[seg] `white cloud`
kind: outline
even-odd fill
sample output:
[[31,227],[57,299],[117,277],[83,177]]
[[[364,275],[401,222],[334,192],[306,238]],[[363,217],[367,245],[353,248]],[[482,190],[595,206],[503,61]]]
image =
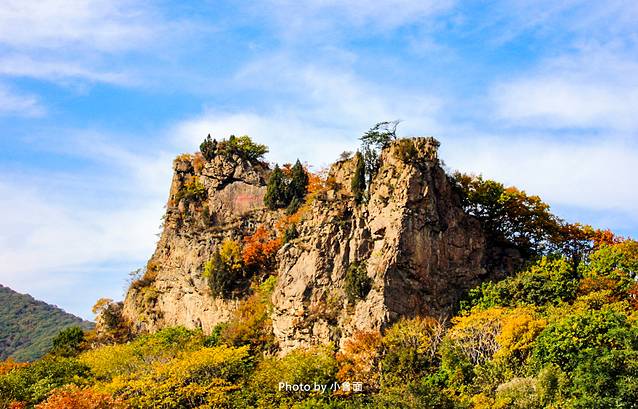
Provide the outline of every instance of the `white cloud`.
[[91,172],[77,171],[70,173],[36,170],[28,174],[5,170],[0,177],[0,211],[4,216],[0,221],[0,282],[20,291],[25,291],[88,318],[92,316],[89,311],[99,292],[103,296],[113,296],[121,293],[128,272],[142,265],[153,253],[171,175],[171,160],[173,155],[158,150],[148,155],[142,155],[125,149],[104,137],[77,132],[72,143],[65,143],[59,137],[58,152],[88,160],[93,164]]
[[495,84],[491,91],[491,95],[495,111],[499,118],[515,123],[542,128],[554,127],[559,128],[593,128],[629,131],[638,129],[638,61],[635,54],[617,52],[603,47],[584,48],[576,55],[566,55],[542,62],[538,68],[529,73]]
[[66,81],[99,82],[126,85],[133,83],[131,75],[117,65],[117,58],[146,52],[155,46],[162,30],[170,30],[171,24],[167,23],[145,0],[89,0],[85,1],[63,0],[5,0],[0,8],[0,75],[11,77],[29,77],[47,81],[60,82]]
[[376,1],[354,0],[347,1],[331,0],[312,0],[303,2],[291,0],[270,0],[263,2],[257,2],[247,9],[260,19],[266,18],[268,23],[273,24],[278,35],[289,43],[299,42],[305,44],[334,44],[336,39],[348,39],[360,35],[383,34],[405,26],[427,24],[434,18],[452,9],[456,2],[455,0],[380,0]]
[[147,15],[148,11],[140,1],[132,0],[4,0],[0,12],[0,43],[16,49],[30,48],[35,49],[73,49],[97,50],[109,52],[129,49],[148,42],[152,38],[153,34]]
[[57,82],[64,82],[70,78],[86,80],[86,81],[107,83],[123,85],[129,85],[135,82],[130,73],[117,72],[96,68],[77,61],[68,61],[57,59],[49,59],[35,58],[30,55],[12,55],[0,56],[0,75],[4,75],[18,77],[27,77]]
[[377,28],[388,29],[415,22],[450,9],[456,2],[451,0],[439,1],[391,0],[370,1],[362,0],[341,1],[337,0],[315,0],[300,2],[289,0],[274,0],[270,2],[282,14],[305,20],[307,23],[322,18],[333,20],[332,24],[347,23],[357,26],[373,25]]
[[239,87],[245,87],[257,92],[264,91],[269,95],[282,95],[275,103],[254,111],[231,111],[209,110],[200,115],[181,122],[171,132],[181,146],[195,147],[207,133],[211,133],[217,137],[225,137],[231,134],[248,134],[271,147],[269,159],[278,162],[290,162],[298,158],[316,165],[326,165],[336,158],[342,150],[354,150],[358,145],[357,138],[378,121],[400,119],[404,121],[399,130],[404,133],[424,131],[434,132],[441,127],[434,119],[443,104],[443,100],[414,90],[400,89],[366,82],[348,70],[296,63],[284,56],[279,55],[251,63],[239,72],[235,79]]
[[43,115],[45,111],[37,97],[32,95],[17,94],[0,85],[0,115],[10,115],[31,117]]
[[537,77],[529,79],[521,79],[509,84],[501,84],[493,90],[498,115],[511,121],[518,121],[540,127],[605,127],[625,129],[633,129],[638,127],[638,88],[629,88],[617,87],[602,83],[595,84],[587,83],[580,83],[566,77]]
[[[590,139],[566,137],[560,140],[550,139],[546,136],[536,135],[509,137],[477,133],[471,138],[442,138],[442,157],[451,168],[474,173],[521,188],[532,194],[537,194],[550,204],[560,207],[623,215],[624,225],[606,226],[620,228],[638,223],[638,192],[634,187],[634,175],[638,174],[638,145],[622,138],[604,137]],[[579,220],[583,222],[594,222],[587,220]]]

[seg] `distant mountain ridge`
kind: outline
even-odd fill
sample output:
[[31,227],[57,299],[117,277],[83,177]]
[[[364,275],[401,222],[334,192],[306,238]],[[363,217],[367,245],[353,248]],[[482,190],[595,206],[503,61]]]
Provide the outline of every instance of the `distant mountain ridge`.
[[27,294],[22,294],[0,284],[0,361],[10,358],[16,361],[30,361],[42,357],[50,348],[53,337],[62,329],[73,326],[79,326],[85,329],[90,329],[94,324],[66,312],[56,306],[35,299]]

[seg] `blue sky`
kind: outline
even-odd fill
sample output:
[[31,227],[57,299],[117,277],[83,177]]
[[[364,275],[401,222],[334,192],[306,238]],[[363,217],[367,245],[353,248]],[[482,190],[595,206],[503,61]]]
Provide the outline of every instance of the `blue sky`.
[[0,0],[0,282],[90,319],[90,306],[102,295],[121,300],[129,272],[143,265],[153,251],[170,182],[172,158],[182,152],[193,152],[205,135],[247,134],[271,147],[270,162],[292,162],[298,157],[318,167],[327,165],[343,150],[356,150],[358,136],[377,121],[401,119],[400,135],[434,135],[442,142],[441,155],[449,168],[478,173],[542,196],[560,216],[638,237],[638,4],[634,1],[508,1],[350,0],[266,1]]

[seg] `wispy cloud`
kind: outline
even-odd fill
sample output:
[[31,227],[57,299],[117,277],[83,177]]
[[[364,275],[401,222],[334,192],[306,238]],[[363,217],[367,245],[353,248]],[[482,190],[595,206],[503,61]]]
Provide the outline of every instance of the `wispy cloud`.
[[354,149],[358,144],[357,137],[378,121],[400,119],[405,121],[401,130],[408,133],[441,128],[435,118],[444,103],[443,99],[408,89],[369,83],[347,69],[300,63],[281,55],[277,55],[252,62],[237,73],[235,80],[241,86],[266,95],[266,103],[252,110],[223,110],[209,109],[199,115],[178,123],[172,133],[183,146],[195,147],[209,131],[220,138],[230,134],[247,133],[272,147],[271,161],[286,162],[301,158],[317,165],[325,165],[337,157],[341,151]]
[[538,68],[510,80],[505,80],[494,85],[491,91],[491,95],[495,104],[495,111],[500,118],[511,122],[545,128],[562,128],[567,127],[612,129],[628,131],[638,129],[638,59],[635,54],[620,53],[600,47],[582,49],[578,54],[567,54],[541,62]]
[[274,27],[278,36],[289,43],[309,43],[332,44],[336,41],[347,40],[362,36],[381,35],[409,25],[422,25],[432,21],[434,17],[451,10],[456,3],[455,0],[434,1],[430,0],[381,0],[372,2],[360,0],[345,1],[331,0],[313,0],[301,2],[290,0],[267,0],[269,1],[251,3],[247,11],[259,16],[267,18],[267,23]]
[[0,115],[6,115],[32,117],[44,115],[45,111],[37,96],[26,94],[18,94],[12,91],[0,84]]
[[154,36],[149,14],[151,10],[139,0],[91,0],[78,2],[73,0],[5,0],[0,11],[0,43],[15,49],[69,49],[108,52],[120,51],[138,47],[150,41]]
[[[172,154],[158,149],[144,154],[124,148],[105,135],[99,135],[95,132],[67,131],[75,137],[61,142],[50,155],[65,155],[67,161],[89,161],[92,170],[88,172],[43,171],[35,169],[27,173],[4,168],[0,180],[0,212],[5,215],[0,221],[0,282],[18,290],[26,291],[89,318],[91,306],[97,293],[120,297],[127,273],[143,264],[152,253],[161,220],[166,192],[170,182]],[[74,288],[85,288],[87,294],[74,292]],[[47,140],[40,138],[39,143],[44,144]]]
[[135,77],[130,73],[92,67],[84,63],[75,61],[67,61],[63,59],[55,59],[38,58],[26,55],[0,55],[0,75],[16,77],[25,77],[54,82],[67,82],[71,79],[77,79],[92,82],[98,82],[122,85],[129,85],[136,82]]
[[6,0],[0,10],[0,75],[8,77],[26,77],[55,82],[67,81],[99,82],[124,85],[134,82],[130,73],[120,68],[112,68],[116,58],[134,53],[144,52],[146,48],[153,46],[157,40],[162,26],[163,17],[144,0],[91,0],[79,2],[71,0]]

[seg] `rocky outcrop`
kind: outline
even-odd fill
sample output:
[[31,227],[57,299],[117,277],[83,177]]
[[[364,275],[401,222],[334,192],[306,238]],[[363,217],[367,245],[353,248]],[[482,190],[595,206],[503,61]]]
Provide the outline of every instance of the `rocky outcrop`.
[[[381,153],[379,169],[370,186],[368,200],[361,204],[354,203],[350,187],[356,164],[354,159],[337,162],[331,168],[323,190],[319,192],[297,226],[298,237],[285,244],[277,254],[277,284],[272,296],[273,312],[272,317],[273,331],[282,352],[300,346],[334,342],[339,345],[357,330],[380,330],[401,317],[419,314],[445,314],[456,303],[463,292],[491,274],[485,269],[486,243],[478,221],[464,213],[452,184],[439,163],[437,155],[438,142],[432,138],[414,138],[395,141]],[[238,157],[226,158],[219,156],[207,163],[200,155],[177,158],[162,236],[147,268],[145,285],[131,286],[124,303],[124,315],[135,324],[137,330],[155,330],[165,326],[178,324],[210,331],[215,324],[228,320],[239,301],[213,298],[202,274],[203,266],[224,237],[241,238],[253,231],[256,225],[263,224],[272,229],[283,213],[266,210],[262,205],[268,171],[264,164],[247,162]],[[364,272],[370,283],[369,289],[354,299],[348,294],[348,272],[353,266]]]
[[[482,266],[485,241],[478,222],[464,213],[446,174],[439,165],[436,152],[439,143],[429,137],[397,141],[382,153],[380,168],[371,185],[369,201],[359,206],[349,199],[349,188],[355,165],[353,160],[335,164],[331,170],[329,180],[334,179],[336,186],[322,200],[318,200],[300,227],[301,236],[281,250],[278,283],[273,296],[274,311],[273,328],[282,350],[318,343],[343,340],[356,331],[379,330],[400,317],[421,314],[441,314],[449,310],[464,290],[477,283],[486,273]],[[371,289],[365,298],[353,304],[348,302],[345,292],[347,268],[354,263],[364,265],[368,276],[372,279]]]
[[207,281],[203,274],[203,266],[224,238],[241,238],[261,223],[270,224],[272,219],[262,206],[268,169],[266,164],[252,163],[235,156],[229,158],[219,155],[209,162],[197,155],[180,155],[174,162],[174,173],[162,233],[155,252],[149,261],[143,278],[132,284],[124,300],[123,316],[134,325],[134,331],[154,331],[166,326],[182,325],[192,328],[199,327],[208,332],[218,323],[228,320],[238,301],[213,298],[210,292]]

